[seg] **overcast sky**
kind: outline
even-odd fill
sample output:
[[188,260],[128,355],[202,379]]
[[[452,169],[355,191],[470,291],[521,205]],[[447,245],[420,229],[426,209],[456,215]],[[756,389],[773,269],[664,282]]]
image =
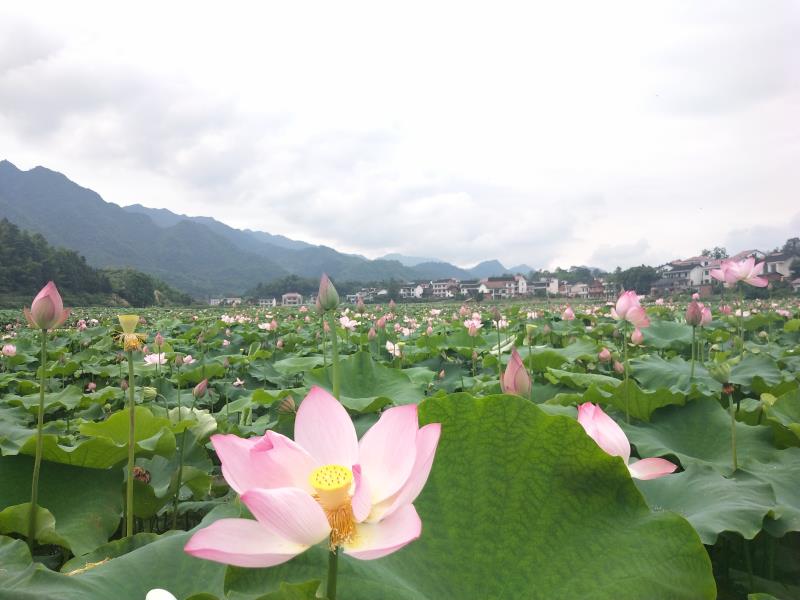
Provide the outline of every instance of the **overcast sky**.
[[795,1],[548,2],[234,2],[141,2],[121,4],[114,2],[27,2],[0,8],[0,155],[26,170],[39,164],[61,172],[119,205],[138,203],[186,214],[212,216],[234,227],[258,229],[373,257],[390,252],[437,257],[463,266],[495,257],[509,266],[523,262],[535,267],[656,264],[721,244],[732,252],[751,247],[769,249],[800,233],[800,5]]

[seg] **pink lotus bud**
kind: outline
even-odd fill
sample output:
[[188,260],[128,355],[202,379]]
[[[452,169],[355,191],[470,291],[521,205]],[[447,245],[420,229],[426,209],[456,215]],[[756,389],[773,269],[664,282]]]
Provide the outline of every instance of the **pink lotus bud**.
[[732,310],[731,306],[727,305],[721,305],[720,308],[720,312],[724,315],[730,315],[732,314]]
[[612,357],[611,353],[608,349],[604,347],[598,354],[598,358],[600,362],[607,363],[611,361]]
[[509,362],[503,374],[500,382],[503,393],[519,395],[525,397],[529,397],[532,384],[530,376],[520,356],[514,347]]
[[3,356],[8,357],[12,357],[16,355],[17,350],[15,346],[11,344],[5,344],[2,348],[1,352]]
[[192,393],[195,398],[200,398],[204,397],[207,391],[208,385],[208,379],[204,379],[194,387]]
[[361,296],[357,296],[357,310],[358,312],[363,314],[364,313],[366,309],[365,305]]
[[562,316],[562,320],[569,321],[573,320],[575,319],[575,315],[573,310],[570,306],[566,306],[568,307],[563,311]]
[[614,361],[613,366],[614,371],[619,374],[623,374],[624,372],[624,367],[622,363],[618,361]]
[[426,333],[428,336],[432,335],[433,332],[433,328],[430,326],[429,325],[426,329]]
[[177,353],[174,359],[174,363],[176,367],[181,367],[184,363],[184,359],[182,355],[178,354]]
[[640,329],[637,328],[632,332],[631,337],[631,342],[635,345],[640,345],[643,341],[643,335]]
[[477,336],[479,327],[479,324],[474,321],[471,321],[468,327],[468,332],[469,336],[473,337]]
[[386,316],[382,316],[376,321],[375,326],[378,329],[385,329],[386,325]]
[[275,331],[277,330],[278,326],[277,320],[273,319],[272,320],[270,323],[270,330]]
[[464,305],[462,305],[459,310],[459,315],[462,317],[469,315],[469,309]]
[[368,334],[368,339],[371,341],[375,339],[377,335],[376,331],[374,327],[370,327]]
[[276,348],[279,349],[283,349],[284,345],[284,343],[283,339],[278,339],[276,343]]
[[95,382],[88,382],[86,386],[86,390],[88,393],[92,393],[96,390],[97,386]]
[[338,306],[340,301],[338,293],[326,273],[323,273],[320,282],[318,294],[318,302],[323,311],[333,310]]
[[687,324],[691,325],[693,327],[700,325],[702,318],[702,309],[699,303],[694,299],[687,308],[685,316]]
[[155,337],[155,344],[158,346],[162,346],[164,343],[164,339],[160,332],[158,332]]
[[30,309],[23,309],[26,319],[31,327],[45,330],[55,328],[63,324],[69,316],[70,309],[64,309],[62,299],[54,283],[50,281],[43,287],[34,299]]
[[706,306],[702,306],[702,317],[700,323],[701,326],[704,327],[711,323],[712,319],[712,315],[711,310]]

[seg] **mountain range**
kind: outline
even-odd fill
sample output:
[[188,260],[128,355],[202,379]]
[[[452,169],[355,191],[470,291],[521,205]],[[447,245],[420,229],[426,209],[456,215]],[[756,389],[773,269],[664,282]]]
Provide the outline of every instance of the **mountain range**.
[[78,251],[95,267],[132,267],[156,276],[179,289],[196,297],[237,295],[257,284],[292,274],[317,279],[324,271],[334,279],[365,282],[395,279],[406,281],[446,278],[471,279],[533,270],[525,264],[508,270],[496,260],[485,261],[468,270],[434,259],[390,255],[374,260],[338,252],[334,249],[260,231],[235,229],[210,217],[191,217],[138,204],[122,207],[104,200],[99,194],[75,183],[62,174],[40,166],[24,172],[5,159],[0,164],[0,215],[22,228],[42,234],[51,244]]

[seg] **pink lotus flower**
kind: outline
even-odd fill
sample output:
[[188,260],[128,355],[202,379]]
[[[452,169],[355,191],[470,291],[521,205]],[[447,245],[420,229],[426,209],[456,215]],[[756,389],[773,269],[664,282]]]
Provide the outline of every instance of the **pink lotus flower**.
[[244,385],[244,381],[237,377],[233,383],[232,385],[235,387],[241,387]]
[[644,328],[649,326],[650,322],[645,310],[640,303],[639,297],[634,290],[624,291],[619,297],[614,308],[612,308],[611,313],[612,317],[617,320],[625,320],[631,323],[637,328]]
[[598,361],[605,363],[612,361],[612,357],[611,353],[608,349],[604,347],[598,354]]
[[675,464],[660,458],[647,458],[629,464],[630,456],[630,444],[625,434],[616,422],[612,419],[598,406],[591,403],[584,403],[578,407],[578,421],[590,437],[609,455],[622,457],[632,477],[643,480],[654,479],[674,472],[678,468]]
[[478,330],[483,327],[479,317],[478,319],[473,318],[465,320],[462,324],[467,328],[469,336],[474,337],[478,335]]
[[327,540],[331,548],[341,547],[346,554],[358,559],[376,559],[395,552],[420,536],[422,524],[413,504],[428,478],[440,435],[440,424],[434,423],[418,428],[416,404],[387,409],[375,425],[358,441],[352,421],[340,403],[322,388],[313,387],[297,411],[294,441],[274,431],[267,431],[263,437],[242,439],[234,435],[214,435],[211,439],[221,461],[223,475],[256,519],[221,519],[194,534],[185,547],[185,551],[196,557],[244,567],[267,567],[283,563],[316,544]]
[[86,330],[87,328],[87,324],[85,320],[83,319],[79,319],[76,324],[77,329],[81,332]]
[[575,319],[575,314],[571,306],[567,306],[565,310],[563,312],[561,318],[566,321],[570,321]]
[[518,395],[527,398],[530,396],[532,385],[530,376],[516,348],[514,348],[511,353],[511,357],[500,381],[502,393]]
[[711,323],[712,319],[712,314],[710,309],[706,306],[702,306],[701,311],[701,316],[700,327],[704,327]]
[[695,300],[694,300],[688,305],[685,316],[687,324],[693,327],[700,325],[702,318],[702,305]]
[[223,339],[222,346],[225,347],[229,346],[231,344],[230,340],[226,339]]
[[636,328],[631,334],[630,338],[632,343],[635,345],[640,345],[643,341],[643,335],[640,329]]
[[350,331],[355,331],[356,326],[358,325],[358,321],[350,319],[347,315],[340,317],[339,321],[342,328],[346,329]]
[[657,300],[656,298],[655,304],[660,306],[664,304],[664,299],[662,298],[658,298]]
[[693,293],[691,297],[693,301],[694,300],[699,300],[700,298],[700,294],[696,292],[694,293]]
[[6,344],[2,346],[1,354],[6,357],[11,357],[15,356],[17,351],[16,346],[9,344]]
[[388,340],[385,345],[387,351],[394,357],[401,357],[402,353],[402,347],[399,343],[396,344]]
[[158,354],[154,353],[152,354],[148,354],[144,356],[144,362],[148,365],[152,365],[156,364],[161,365],[165,364],[167,361],[165,352]]
[[759,276],[763,273],[764,262],[756,264],[754,257],[749,257],[741,261],[726,260],[721,263],[720,268],[711,270],[710,274],[713,278],[723,282],[727,287],[731,287],[740,281],[756,287],[766,287],[768,284],[768,280]]
[[190,355],[185,355],[182,360],[184,365],[192,364],[196,362],[198,362]]
[[97,387],[96,383],[94,382],[88,382],[86,386],[86,392],[91,393],[95,392]]
[[31,327],[44,330],[56,328],[63,324],[69,316],[70,309],[64,309],[62,299],[54,283],[50,281],[42,288],[33,301],[30,310],[26,308],[23,311],[27,321]]

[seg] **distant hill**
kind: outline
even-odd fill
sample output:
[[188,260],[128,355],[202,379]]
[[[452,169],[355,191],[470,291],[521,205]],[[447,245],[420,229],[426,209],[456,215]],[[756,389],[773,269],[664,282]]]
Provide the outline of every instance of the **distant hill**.
[[400,262],[403,265],[409,267],[415,267],[423,263],[440,263],[444,262],[435,258],[431,258],[408,256],[397,253],[390,253],[378,258],[381,260],[388,260]]
[[368,282],[394,280],[407,281],[456,277],[460,279],[498,275],[507,272],[499,261],[488,261],[468,270],[441,261],[394,255],[371,261],[361,256],[341,253],[334,249],[264,232],[236,229],[209,217],[190,217],[137,204],[124,208],[106,201],[93,191],[78,185],[61,174],[42,167],[22,171],[4,159],[0,164],[0,216],[24,228],[41,234],[52,244],[78,251],[93,267],[121,269],[130,267],[151,274],[195,297],[239,295],[259,282],[267,282],[291,275],[307,278],[318,278],[324,271],[336,280]]

